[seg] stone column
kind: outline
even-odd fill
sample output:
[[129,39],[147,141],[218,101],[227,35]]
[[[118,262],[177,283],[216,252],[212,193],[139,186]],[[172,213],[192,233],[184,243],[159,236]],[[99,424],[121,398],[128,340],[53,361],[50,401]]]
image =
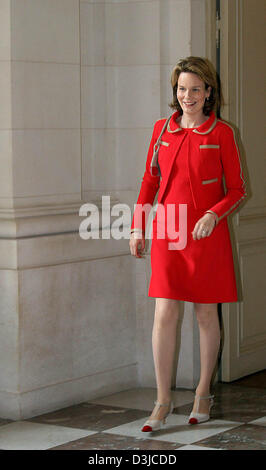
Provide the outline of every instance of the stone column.
[[[192,53],[204,55],[204,0],[172,0],[99,2],[94,0],[0,0],[0,164],[0,417],[22,419],[98,397],[139,386],[155,386],[151,348],[151,328],[155,301],[147,297],[149,265],[131,258],[127,239],[101,239],[83,240],[79,234],[80,217],[79,210],[84,203],[94,203],[102,216],[101,197],[109,195],[111,208],[117,203],[135,204],[154,121],[169,114],[167,103],[171,100],[170,72],[177,59]],[[181,344],[180,365],[176,386],[194,386],[198,370],[197,361],[186,355]],[[186,352],[195,348],[195,323],[192,306],[188,304],[184,331]]]
[[[137,368],[135,353],[135,297],[132,260],[129,254],[128,239],[84,240],[79,236],[79,224],[85,218],[79,216],[79,208],[83,203],[92,202],[101,209],[101,194],[111,195],[111,208],[118,200],[116,196],[116,148],[113,144],[115,133],[110,118],[106,121],[104,112],[100,116],[95,112],[104,104],[100,101],[104,93],[98,78],[105,80],[109,73],[103,68],[103,52],[93,40],[102,35],[104,23],[103,5],[75,0],[2,0],[0,4],[0,92],[1,96],[0,117],[0,320],[0,417],[22,419],[134,386],[136,382]],[[98,92],[99,100],[93,108],[93,101]]]

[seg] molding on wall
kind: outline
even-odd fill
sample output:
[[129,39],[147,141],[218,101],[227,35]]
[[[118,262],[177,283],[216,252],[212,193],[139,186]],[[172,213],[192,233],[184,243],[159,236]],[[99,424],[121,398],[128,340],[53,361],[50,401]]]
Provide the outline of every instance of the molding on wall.
[[[61,204],[50,204],[19,208],[12,208],[0,209],[0,239],[16,239],[28,237],[33,237],[47,235],[54,235],[66,233],[78,232],[80,223],[82,219],[79,215],[80,208],[83,204],[90,203],[95,205],[98,209],[101,216],[102,212],[102,198],[98,196],[89,200],[80,200],[80,202]],[[116,204],[122,203],[117,197],[110,195],[110,210]]]
[[92,402],[93,400],[97,401],[106,396],[136,387],[137,379],[137,363],[133,363],[119,366],[112,370],[102,371],[83,377],[73,377],[59,383],[50,384],[31,390],[26,390],[17,392],[5,391],[0,391],[0,413],[2,418],[17,420],[31,418],[40,414],[51,412],[58,409],[58,403],[60,403],[61,408],[76,405],[88,401]]

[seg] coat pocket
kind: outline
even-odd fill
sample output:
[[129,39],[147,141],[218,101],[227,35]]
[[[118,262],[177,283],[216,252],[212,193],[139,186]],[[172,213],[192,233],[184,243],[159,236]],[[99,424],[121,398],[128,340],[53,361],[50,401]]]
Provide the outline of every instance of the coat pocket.
[[219,149],[220,147],[220,145],[218,144],[203,144],[199,145],[199,148],[202,149]]
[[[215,176],[219,177],[222,171],[222,167],[220,155],[220,146],[217,144],[200,144],[199,147],[199,176],[202,181],[208,180],[212,180]],[[202,184],[208,184],[207,182]]]
[[218,177],[211,179],[202,180],[202,184],[208,184],[213,183],[218,181]]

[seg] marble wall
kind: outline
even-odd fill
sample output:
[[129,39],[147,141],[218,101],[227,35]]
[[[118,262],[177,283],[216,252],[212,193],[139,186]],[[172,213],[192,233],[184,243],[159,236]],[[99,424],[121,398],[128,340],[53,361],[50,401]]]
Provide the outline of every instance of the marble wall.
[[[128,239],[82,240],[79,234],[79,207],[86,202],[93,202],[101,209],[101,195],[111,195],[111,207],[118,202],[133,205],[136,201],[154,121],[171,113],[167,105],[171,99],[170,72],[177,59],[190,54],[205,55],[204,0],[134,0],[92,1],[86,0],[0,0],[0,273],[0,417],[21,419],[136,386],[156,386],[151,349],[151,332],[155,299],[147,298],[149,275],[149,250],[145,261],[134,260],[129,253]],[[197,336],[191,303],[185,305],[186,317],[181,334],[186,336],[186,348],[191,347],[192,357],[181,347],[176,386],[194,387],[198,372],[197,353],[193,353]]]

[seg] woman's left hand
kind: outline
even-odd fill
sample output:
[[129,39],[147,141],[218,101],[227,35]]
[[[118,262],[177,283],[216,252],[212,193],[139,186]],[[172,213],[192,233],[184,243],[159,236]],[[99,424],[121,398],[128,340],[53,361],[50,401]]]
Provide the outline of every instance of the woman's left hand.
[[210,236],[215,226],[215,218],[212,214],[208,213],[207,213],[197,221],[194,228],[192,232],[192,236],[194,240],[197,240]]

